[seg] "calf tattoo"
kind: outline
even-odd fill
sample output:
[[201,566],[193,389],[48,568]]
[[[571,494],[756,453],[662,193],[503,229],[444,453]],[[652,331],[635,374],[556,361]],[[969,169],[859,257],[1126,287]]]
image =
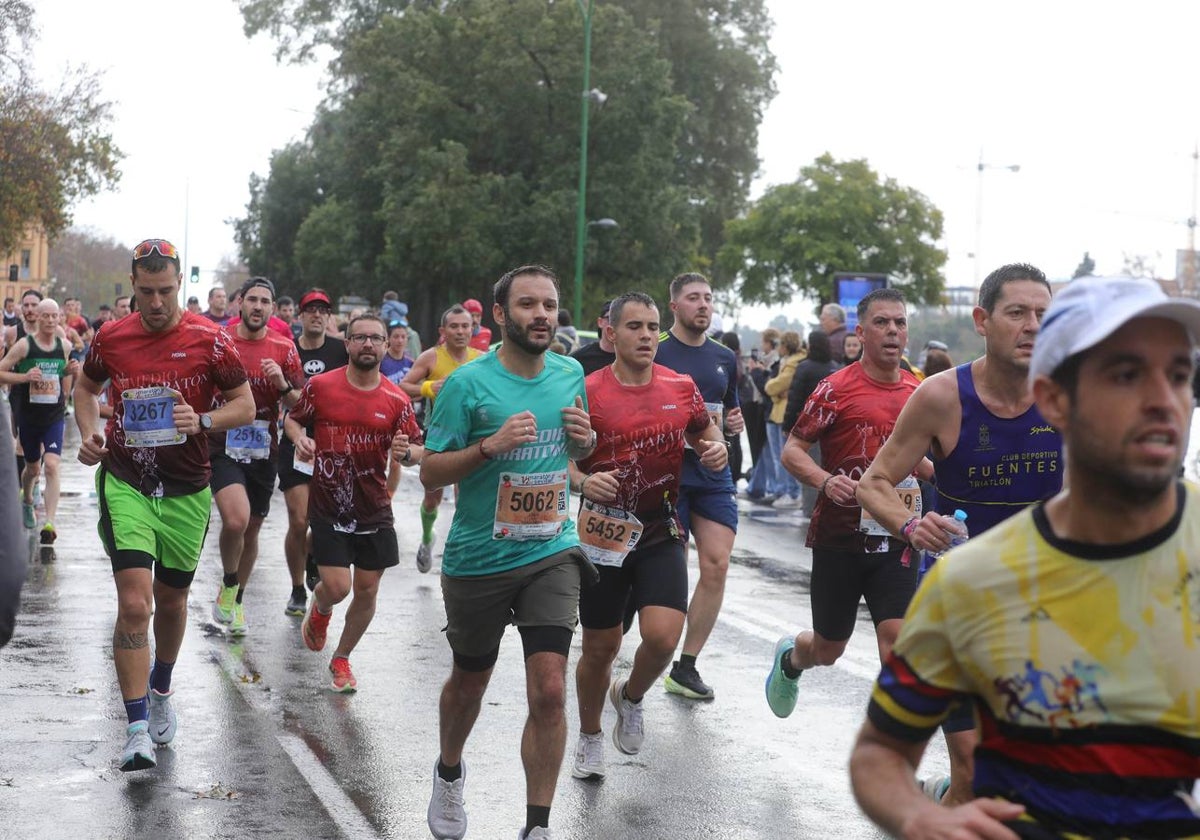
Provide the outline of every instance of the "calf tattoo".
[[116,630],[114,632],[114,648],[124,650],[136,650],[148,647],[148,633],[142,632],[127,632]]

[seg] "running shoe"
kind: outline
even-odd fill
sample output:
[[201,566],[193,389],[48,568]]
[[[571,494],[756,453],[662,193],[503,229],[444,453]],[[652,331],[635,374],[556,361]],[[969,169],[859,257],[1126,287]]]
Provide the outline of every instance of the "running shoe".
[[461,762],[461,776],[453,782],[447,782],[438,775],[438,764],[436,760],[433,771],[433,786],[431,798],[427,813],[427,822],[430,830],[436,840],[462,840],[466,833],[467,819],[465,808],[464,790],[466,770],[465,761]]
[[303,616],[307,608],[307,598],[303,593],[298,596],[291,596],[285,608],[285,614],[292,616]]
[[164,694],[152,689],[149,692],[149,730],[150,738],[156,745],[162,745],[170,743],[176,735],[178,721],[171,699],[175,690],[171,690]]
[[36,527],[36,519],[34,505],[28,503],[22,502],[22,514],[24,527],[31,530]]
[[320,580],[319,570],[314,557],[311,554],[306,556],[305,573],[305,581],[309,591],[314,591],[316,586]]
[[325,645],[328,625],[331,615],[323,615],[317,609],[317,600],[313,598],[305,615],[301,628],[303,641],[310,650],[321,651]]
[[149,734],[147,721],[138,721],[127,725],[127,741],[121,756],[119,768],[122,772],[150,769],[156,767],[155,751],[154,746]]
[[33,505],[36,508],[44,508],[44,500],[40,480],[34,482],[32,493]]
[[224,625],[229,625],[232,621],[238,588],[237,584],[227,587],[223,585],[219,586],[219,592],[212,608],[212,615],[215,622]]
[[239,637],[245,636],[248,632],[248,626],[245,619],[243,603],[235,601],[233,607],[231,620],[228,627],[229,635]]
[[345,657],[337,656],[332,659],[329,666],[329,670],[333,676],[331,684],[334,691],[344,693],[352,693],[356,691],[357,682],[352,672],[349,660]]
[[553,836],[549,828],[539,827],[534,828],[527,833],[524,829],[519,830],[518,840],[553,840]]
[[430,571],[432,563],[433,540],[427,543],[423,542],[419,545],[416,556],[416,566],[419,572],[426,573]]
[[683,666],[679,661],[675,661],[670,672],[664,679],[664,684],[667,691],[690,699],[703,700],[712,700],[715,695],[713,689],[703,682],[695,666]]
[[50,545],[55,542],[57,535],[55,527],[52,522],[47,521],[42,527],[40,534],[40,544],[45,545]]
[[945,796],[950,786],[951,780],[948,775],[935,775],[919,781],[919,786],[927,797],[936,803],[940,803]]
[[577,743],[572,774],[576,779],[593,780],[603,779],[605,775],[603,732],[589,734],[580,732]]
[[617,722],[612,731],[612,739],[614,744],[623,754],[634,755],[640,751],[644,736],[642,713],[642,704],[633,702],[625,696],[624,690],[627,683],[626,679],[612,681],[609,693],[609,698],[617,714]]
[[780,718],[787,718],[793,711],[797,702],[799,677],[790,678],[783,672],[782,657],[794,647],[794,639],[790,636],[783,636],[776,643],[772,668],[767,677],[765,685],[766,699],[773,713]]

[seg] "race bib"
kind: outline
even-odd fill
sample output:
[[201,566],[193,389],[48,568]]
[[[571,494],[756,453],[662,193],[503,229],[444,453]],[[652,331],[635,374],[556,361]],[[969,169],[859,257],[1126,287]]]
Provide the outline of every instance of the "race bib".
[[267,459],[270,454],[271,439],[270,434],[269,421],[256,419],[251,424],[231,429],[226,432],[225,450],[227,455],[234,460],[244,462]]
[[133,448],[141,448],[177,445],[187,437],[176,429],[173,419],[173,409],[177,392],[167,387],[158,386],[123,390],[122,394],[123,406],[123,425],[126,446]]
[[595,565],[621,567],[626,556],[637,546],[643,531],[643,525],[638,518],[631,513],[619,508],[608,507],[584,498],[577,521],[577,529],[583,551]]
[[[909,476],[894,488],[901,501],[912,516],[922,517],[923,502],[919,483],[915,477]],[[891,533],[881,525],[863,508],[860,520],[859,531],[869,536],[892,537]]]
[[500,473],[493,533],[493,539],[518,540],[543,540],[552,538],[560,534],[568,512],[568,473],[564,471],[530,474]]
[[51,369],[41,368],[41,379],[29,381],[29,400],[30,404],[49,405],[54,405],[59,402],[61,395],[61,381],[56,367]]

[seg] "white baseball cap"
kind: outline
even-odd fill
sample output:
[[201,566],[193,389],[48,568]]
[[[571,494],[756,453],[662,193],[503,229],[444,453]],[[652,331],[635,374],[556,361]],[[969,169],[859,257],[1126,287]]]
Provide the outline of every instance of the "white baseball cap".
[[1102,342],[1131,320],[1142,317],[1158,317],[1175,321],[1188,329],[1194,345],[1200,338],[1200,300],[1168,297],[1156,281],[1143,278],[1123,277],[1081,277],[1068,284],[1065,289],[1055,295],[1044,317],[1035,343],[1029,375],[1031,381],[1039,375],[1050,375],[1069,358]]

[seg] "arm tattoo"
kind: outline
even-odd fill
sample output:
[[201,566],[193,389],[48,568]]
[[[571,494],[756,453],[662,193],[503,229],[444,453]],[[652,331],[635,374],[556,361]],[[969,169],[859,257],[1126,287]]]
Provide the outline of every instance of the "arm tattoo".
[[148,647],[148,633],[134,632],[131,633],[115,630],[113,642],[115,649],[128,650],[136,650]]

